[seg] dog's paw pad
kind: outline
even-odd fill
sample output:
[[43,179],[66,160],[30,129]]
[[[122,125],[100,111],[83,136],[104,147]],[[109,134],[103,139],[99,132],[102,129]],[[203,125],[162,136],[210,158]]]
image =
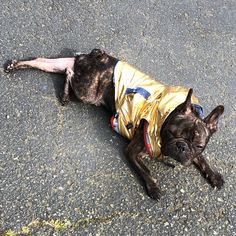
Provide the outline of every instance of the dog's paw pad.
[[64,106],[68,105],[69,101],[69,99],[63,99],[60,101],[62,106]]
[[224,182],[225,182],[222,175],[220,173],[216,172],[212,177],[211,175],[210,181],[213,187],[217,187],[219,189],[223,186]]
[[7,74],[8,73],[14,70],[15,68],[15,66],[17,62],[16,60],[9,60],[11,61],[7,61],[4,66],[4,70]]
[[66,106],[69,102],[69,100],[70,102],[69,97],[65,97],[64,94],[65,93],[60,93],[58,96],[58,98],[62,106]]
[[157,184],[154,183],[152,184],[147,185],[147,192],[149,196],[150,197],[155,200],[159,200],[162,195],[162,192],[160,188]]

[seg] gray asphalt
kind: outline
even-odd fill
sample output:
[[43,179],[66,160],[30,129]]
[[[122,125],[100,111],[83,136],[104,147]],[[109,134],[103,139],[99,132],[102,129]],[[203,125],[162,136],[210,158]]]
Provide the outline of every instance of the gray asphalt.
[[41,0],[23,1],[9,0],[0,3],[0,60],[2,64],[8,59],[36,56],[52,57],[71,53],[68,49],[83,52],[88,52],[95,47],[103,49],[115,56],[125,59],[163,83],[193,87],[207,115],[217,104],[225,104],[225,112],[219,124],[219,130],[211,140],[205,153],[206,158],[225,176],[225,184],[222,190],[212,189],[201,175],[194,167],[184,168],[177,164],[173,169],[153,159],[148,164],[154,175],[158,178],[165,193],[159,202],[149,199],[135,174],[127,164],[123,154],[123,149],[128,142],[114,133],[108,126],[109,116],[104,109],[82,104],[74,99],[67,107],[62,107],[56,98],[62,89],[63,77],[32,70],[6,74],[0,69],[0,107],[0,227],[1,235],[200,235],[236,235],[236,190],[235,123],[236,53],[236,0],[212,0],[121,1],[98,0],[94,1],[65,1]]

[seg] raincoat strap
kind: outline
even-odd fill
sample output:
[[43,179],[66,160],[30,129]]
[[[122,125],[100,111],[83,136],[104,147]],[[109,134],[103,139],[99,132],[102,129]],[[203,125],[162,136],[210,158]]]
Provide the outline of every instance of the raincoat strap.
[[152,156],[151,146],[150,142],[147,130],[148,130],[148,123],[145,119],[144,124],[144,129],[143,133],[144,141],[146,149],[146,150],[151,158]]
[[150,94],[146,89],[139,87],[135,88],[127,88],[125,93],[127,94],[132,93],[137,93],[141,95],[146,99],[149,99],[147,98],[151,95]]

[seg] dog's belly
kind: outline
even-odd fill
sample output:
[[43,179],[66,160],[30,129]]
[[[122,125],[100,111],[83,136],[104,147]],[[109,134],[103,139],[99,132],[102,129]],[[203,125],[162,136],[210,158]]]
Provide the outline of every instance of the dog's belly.
[[90,54],[82,54],[76,57],[74,65],[74,76],[71,82],[72,89],[77,97],[79,99],[86,103],[92,104],[97,106],[104,105],[110,112],[115,113],[115,95],[114,87],[112,79],[115,66],[118,60],[108,55],[104,52],[95,48]]

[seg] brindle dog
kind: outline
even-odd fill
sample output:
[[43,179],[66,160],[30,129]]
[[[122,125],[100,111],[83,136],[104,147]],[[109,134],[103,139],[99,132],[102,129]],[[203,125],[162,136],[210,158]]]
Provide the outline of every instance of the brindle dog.
[[[15,70],[27,68],[36,68],[48,72],[66,74],[66,81],[62,98],[62,104],[65,105],[69,102],[69,92],[71,86],[77,98],[86,103],[93,104],[97,106],[104,105],[112,114],[116,114],[114,85],[112,79],[115,66],[119,60],[98,49],[94,49],[88,54],[81,54],[75,57],[61,58],[54,59],[38,58],[30,60],[8,61],[5,66],[5,71],[8,72]],[[191,102],[192,89],[190,88],[186,101],[178,106],[167,118],[162,126],[161,133],[161,148],[162,154],[172,157],[186,166],[194,163],[210,183],[214,187],[221,188],[224,182],[222,175],[212,168],[204,158],[202,153],[211,136],[217,129],[218,120],[224,109],[223,105],[218,106],[204,119],[200,118],[196,112]],[[161,191],[158,181],[152,177],[151,173],[142,160],[143,155],[147,154],[145,147],[143,136],[143,127],[144,123],[142,120],[139,126],[135,132],[135,134],[125,150],[125,155],[138,174],[143,180],[149,196],[154,199],[159,199],[161,195]]]

